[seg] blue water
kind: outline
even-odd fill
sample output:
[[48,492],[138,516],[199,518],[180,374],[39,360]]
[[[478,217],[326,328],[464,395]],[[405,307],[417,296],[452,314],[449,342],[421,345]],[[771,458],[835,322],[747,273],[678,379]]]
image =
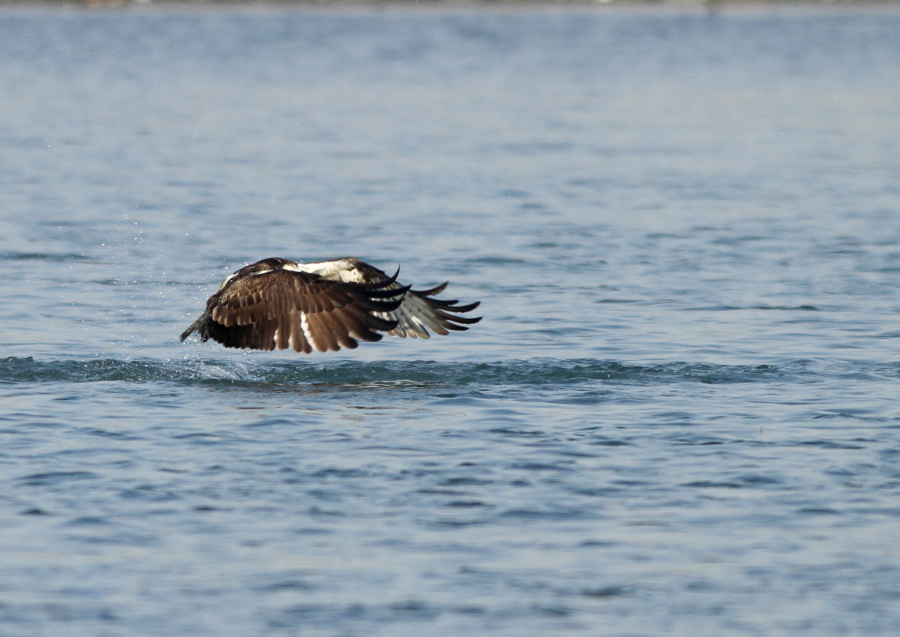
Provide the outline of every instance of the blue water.
[[[0,8],[0,635],[7,636],[643,636],[896,635],[900,626],[900,12],[895,9],[590,10],[586,9],[150,9],[113,12]],[[450,280],[449,298],[482,302],[483,321],[468,332],[425,340],[389,339],[337,354],[245,353],[178,339],[224,276],[246,263],[270,256],[309,259],[357,255],[419,287]]]

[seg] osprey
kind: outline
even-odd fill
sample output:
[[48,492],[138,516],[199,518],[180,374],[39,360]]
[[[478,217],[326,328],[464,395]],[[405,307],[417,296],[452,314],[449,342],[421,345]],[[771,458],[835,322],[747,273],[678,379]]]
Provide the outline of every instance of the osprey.
[[433,298],[447,287],[447,282],[428,290],[413,290],[396,282],[399,271],[391,276],[355,258],[347,258],[311,263],[298,263],[282,258],[269,258],[243,267],[225,279],[217,292],[208,299],[205,311],[180,337],[181,342],[196,332],[204,342],[211,338],[226,347],[266,350],[290,348],[305,353],[358,347],[358,340],[380,341],[384,332],[394,336],[430,338],[428,329],[445,336],[449,330],[461,331],[482,319],[459,316],[478,307],[479,301],[462,306],[455,301]]

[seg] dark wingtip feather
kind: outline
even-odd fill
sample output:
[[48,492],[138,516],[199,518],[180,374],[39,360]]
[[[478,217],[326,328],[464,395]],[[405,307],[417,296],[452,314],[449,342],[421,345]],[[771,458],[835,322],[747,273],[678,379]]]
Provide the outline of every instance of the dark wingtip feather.
[[365,306],[368,311],[372,311],[388,313],[392,312],[400,307],[403,298],[399,299],[396,299],[384,301],[379,300],[367,299],[365,302]]
[[447,315],[447,319],[455,322],[469,325],[471,324],[475,324],[481,321],[483,317],[464,317],[453,315]]
[[[180,336],[180,341],[183,342],[190,336],[198,331],[203,323],[208,318],[205,312],[189,326]],[[204,342],[207,338],[203,338]]]
[[450,281],[445,281],[445,282],[435,287],[428,290],[414,291],[417,294],[421,296],[433,296],[438,294],[444,291],[448,285]]
[[374,283],[370,283],[367,287],[371,290],[377,290],[385,288],[395,283],[399,275],[400,271],[400,264],[398,267],[394,275],[384,280]]
[[452,306],[448,308],[455,312],[468,312],[473,310],[480,306],[480,301],[478,301],[462,306]]
[[392,289],[384,289],[380,285],[376,288],[368,288],[366,291],[367,296],[371,298],[389,298],[397,296],[402,298],[411,288],[411,286],[404,286]]

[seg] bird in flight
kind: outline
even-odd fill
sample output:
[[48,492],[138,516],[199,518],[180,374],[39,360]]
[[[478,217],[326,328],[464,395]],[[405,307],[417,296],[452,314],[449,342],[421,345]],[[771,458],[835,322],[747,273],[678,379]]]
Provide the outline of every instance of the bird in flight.
[[430,338],[429,330],[446,336],[450,330],[461,331],[482,319],[458,315],[475,309],[481,302],[459,305],[457,301],[434,298],[448,286],[446,282],[429,290],[414,290],[397,282],[398,271],[392,276],[353,257],[310,263],[299,263],[281,258],[270,258],[245,266],[224,280],[216,293],[208,299],[205,310],[180,337],[181,342],[196,332],[204,342],[211,338],[229,348],[269,350],[290,348],[302,353],[357,348],[358,340],[380,341],[384,333],[398,337]]

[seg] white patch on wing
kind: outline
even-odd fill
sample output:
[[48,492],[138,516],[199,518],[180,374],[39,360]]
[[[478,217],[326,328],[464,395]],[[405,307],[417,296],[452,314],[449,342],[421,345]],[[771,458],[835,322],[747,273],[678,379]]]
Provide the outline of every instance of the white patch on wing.
[[230,281],[234,279],[237,274],[238,273],[233,273],[225,278],[220,285],[219,290],[222,290]]
[[325,279],[353,283],[366,283],[362,270],[358,266],[358,260],[351,258],[343,258],[327,261],[306,263],[297,265],[299,271],[316,274]]
[[289,262],[282,265],[282,269],[287,271],[309,273],[313,273],[313,271],[306,268],[306,264],[302,264],[294,262]]
[[295,330],[291,329],[288,339],[288,347],[293,350],[296,351],[295,342],[296,341],[295,336]]
[[309,326],[307,315],[305,312],[301,312],[300,315],[301,328],[306,339],[308,343],[317,349],[316,344],[312,336]]

